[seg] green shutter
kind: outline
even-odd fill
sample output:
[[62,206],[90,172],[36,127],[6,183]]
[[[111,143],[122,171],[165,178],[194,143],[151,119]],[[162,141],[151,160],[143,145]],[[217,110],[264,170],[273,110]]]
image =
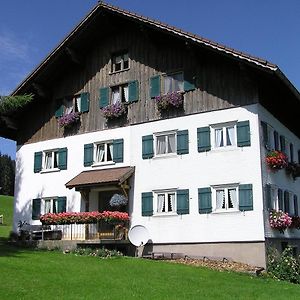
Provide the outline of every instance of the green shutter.
[[41,209],[41,199],[39,198],[35,199],[33,199],[32,202],[32,220],[38,220],[40,219]]
[[279,135],[277,131],[274,131],[274,146],[275,150],[279,150]]
[[188,130],[177,131],[177,154],[179,155],[184,154],[188,154],[189,152],[189,141]]
[[84,164],[85,168],[87,166],[91,166],[93,163],[93,148],[94,148],[92,143],[90,144],[85,144],[84,147]]
[[289,213],[290,213],[290,206],[289,199],[290,201],[289,197],[289,193],[288,191],[284,191],[284,212]]
[[107,107],[105,106],[109,105],[109,88],[107,87],[102,87],[104,88],[100,88],[100,93],[99,104],[100,108]]
[[212,208],[211,193],[211,188],[209,187],[205,188],[199,188],[198,191],[198,198],[199,212],[200,214],[204,214],[212,212]]
[[242,211],[248,211],[253,210],[253,199],[252,184],[244,184],[239,186],[239,210]]
[[299,215],[298,210],[298,199],[297,195],[294,195],[293,202],[294,200],[294,216],[298,216]]
[[153,196],[152,192],[145,192],[147,193],[142,193],[142,216],[152,216],[153,214]]
[[177,214],[189,214],[189,190],[187,189],[185,190],[177,190]]
[[286,153],[286,141],[284,136],[280,135],[280,150],[285,153]]
[[282,189],[278,189],[278,204],[279,210],[283,210],[283,193]]
[[123,139],[118,139],[113,141],[113,161],[117,163],[117,162],[123,162]]
[[67,168],[67,156],[68,152],[67,148],[61,148],[60,150],[59,148],[58,155],[58,168],[62,170],[66,170]]
[[237,123],[237,143],[238,147],[251,146],[250,133],[250,128],[249,121],[243,121]]
[[261,120],[261,124],[263,133],[263,141],[265,148],[269,150],[271,147],[270,142],[270,138],[268,130],[268,124],[262,121]]
[[153,157],[154,156],[153,145],[153,135],[142,136],[142,158],[144,159],[148,159]]
[[62,117],[63,115],[64,110],[64,106],[62,105],[60,105],[55,112],[55,117],[58,118]]
[[154,76],[150,78],[150,97],[153,98],[160,95],[160,76],[158,75],[156,76]]
[[138,101],[139,99],[139,84],[137,80],[129,82],[128,87],[128,101],[131,102]]
[[272,185],[268,184],[265,187],[265,195],[266,201],[265,199],[266,203],[266,207],[269,211],[270,210],[273,208],[272,205],[272,201],[271,186]]
[[59,213],[66,212],[66,197],[58,197],[57,202],[57,212]]
[[185,73],[184,84],[184,91],[189,92],[187,91],[191,91],[195,89],[195,84],[194,80],[195,81],[193,76],[189,76],[191,75]]
[[89,93],[87,92],[83,92],[85,93],[81,93],[80,102],[81,102],[80,109],[81,112],[88,112],[89,110]]
[[201,128],[197,128],[197,132],[198,148],[198,152],[202,152],[209,151],[211,150],[210,133],[210,127],[203,127]]
[[41,171],[42,169],[42,159],[43,153],[41,152],[35,152],[34,155],[34,173],[37,173]]

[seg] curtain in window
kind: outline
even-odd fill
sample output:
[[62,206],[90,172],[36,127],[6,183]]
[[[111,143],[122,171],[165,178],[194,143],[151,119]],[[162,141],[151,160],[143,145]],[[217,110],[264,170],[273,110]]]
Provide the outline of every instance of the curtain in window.
[[76,98],[76,105],[78,112],[81,112],[81,97],[79,96],[77,97]]
[[44,208],[45,215],[47,213],[51,213],[51,200],[45,200],[45,210]]
[[46,153],[45,156],[45,168],[48,169],[52,168],[52,153],[50,152],[48,153]]
[[175,210],[175,194],[173,193],[168,195],[169,197],[169,211],[174,212]]
[[158,136],[157,139],[157,154],[165,154],[166,152],[166,137],[164,136]]
[[120,92],[118,87],[117,89],[113,89],[112,92],[112,104],[116,104],[116,103],[121,101]]
[[99,144],[98,146],[97,144],[96,153],[96,162],[103,162],[104,160],[105,149],[104,148],[105,145],[103,144]]
[[164,210],[165,195],[163,194],[159,194],[158,196],[157,211],[159,213],[163,212]]
[[219,129],[215,129],[215,146],[218,147],[222,147],[224,146],[223,137],[223,128],[217,128]]
[[117,64],[122,62],[122,56],[116,56],[115,59],[115,63]]
[[220,209],[225,208],[225,195],[224,190],[217,190],[216,193],[216,209]]
[[111,143],[109,144],[107,144],[107,161],[112,161],[113,153],[113,144]]
[[171,134],[169,135],[168,136],[168,153],[174,153],[176,152],[175,141],[175,134]]
[[53,167],[56,168],[58,167],[59,153],[60,152],[56,151],[53,153],[54,157],[54,162]]
[[57,204],[57,199],[53,199],[53,207],[52,211],[53,213],[57,213],[58,212],[57,207],[58,209]]
[[129,100],[129,91],[128,86],[124,86],[123,88],[124,98],[127,103]]
[[73,110],[73,99],[68,99],[70,100],[65,100],[65,104],[66,108],[65,115],[66,115],[72,112]]
[[228,192],[229,199],[228,200],[228,208],[237,208],[237,198],[236,189],[229,189]]
[[173,86],[173,91],[183,91],[183,73],[178,73],[173,75],[173,82],[174,88]]
[[227,142],[227,146],[230,146],[235,144],[235,134],[234,127],[228,127],[226,128]]
[[168,76],[165,76],[164,79],[164,93],[166,94],[172,92],[172,78]]

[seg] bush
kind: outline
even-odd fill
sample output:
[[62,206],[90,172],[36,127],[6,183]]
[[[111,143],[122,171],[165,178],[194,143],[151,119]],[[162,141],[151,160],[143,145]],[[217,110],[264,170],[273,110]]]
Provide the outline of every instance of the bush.
[[98,249],[86,248],[77,248],[72,251],[75,255],[92,256],[96,256],[102,258],[104,258],[119,257],[124,255],[120,252],[116,250],[109,250],[103,247]]
[[269,274],[274,278],[287,281],[294,283],[300,283],[300,262],[299,257],[295,258],[293,255],[292,248],[288,247],[280,254],[276,249],[269,249],[267,265],[267,269]]

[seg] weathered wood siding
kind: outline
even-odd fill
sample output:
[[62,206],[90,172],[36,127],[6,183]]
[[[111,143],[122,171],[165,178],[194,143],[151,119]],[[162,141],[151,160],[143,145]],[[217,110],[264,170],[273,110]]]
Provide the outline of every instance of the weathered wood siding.
[[[249,70],[233,60],[191,44],[187,45],[184,41],[159,33],[150,35],[136,27],[124,28],[122,32],[120,29],[118,34],[99,38],[86,53],[82,53],[84,58],[84,66],[80,68],[76,65],[61,72],[59,79],[48,87],[51,92],[51,97],[47,100],[36,101],[34,107],[23,118],[19,133],[19,144],[34,142],[61,137],[67,134],[77,134],[94,131],[103,130],[112,126],[124,126],[163,118],[240,106],[258,102],[257,89]],[[193,78],[196,85],[196,90],[185,93],[184,109],[173,112],[168,112],[162,115],[157,109],[154,100],[149,97],[149,78],[154,75],[163,74],[177,70],[181,70]],[[116,85],[130,81],[131,80],[139,80],[139,101],[128,105],[128,114],[126,120],[107,123],[99,108],[99,88]],[[82,114],[80,127],[68,133],[58,126],[57,120],[54,115],[58,105],[57,100],[65,96],[81,93],[82,92],[90,92],[90,108],[88,113]],[[111,54],[122,50],[128,50],[130,61],[130,70],[111,74]]]

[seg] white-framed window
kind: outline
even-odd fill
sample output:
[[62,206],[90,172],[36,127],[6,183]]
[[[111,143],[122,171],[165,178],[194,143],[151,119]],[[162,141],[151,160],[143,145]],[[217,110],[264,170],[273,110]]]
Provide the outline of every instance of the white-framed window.
[[156,201],[154,201],[154,204],[156,204],[156,208],[155,206],[154,209],[155,214],[172,214],[176,213],[176,191],[174,190],[169,190],[165,191],[158,191],[155,193],[155,197]]
[[42,207],[43,211],[43,214],[52,213],[57,213],[58,211],[58,199],[56,198],[46,198],[42,199],[42,201],[43,206]]
[[112,57],[112,66],[111,71],[112,73],[121,71],[129,69],[129,57],[128,52],[122,52],[124,53],[113,54]]
[[183,72],[176,72],[178,73],[173,73],[167,74],[163,76],[163,82],[164,94],[170,93],[178,91],[184,91],[184,77]]
[[217,186],[213,187],[214,196],[215,200],[215,211],[218,212],[233,211],[237,211],[239,210],[238,191],[238,185],[226,185],[222,186]]
[[155,155],[158,156],[170,154],[174,153],[175,155],[176,153],[176,148],[177,142],[176,137],[176,133],[174,130],[173,132],[169,132],[159,133],[155,134]]
[[64,105],[64,115],[71,114],[69,113],[76,112],[81,112],[81,95],[73,95],[75,96],[65,97],[63,101]]
[[125,103],[129,102],[129,93],[128,84],[124,84],[120,85],[111,87],[111,104],[116,104],[117,102],[121,102]]
[[211,126],[213,130],[212,139],[213,139],[212,144],[214,148],[216,148],[235,147],[237,144],[237,133],[236,124],[237,123],[233,122],[232,123],[228,123],[216,125]]
[[58,164],[59,154],[58,149],[54,150],[48,150],[43,152],[44,161],[43,162],[43,170],[57,169],[58,168]]
[[106,142],[95,143],[94,148],[95,153],[94,154],[94,163],[98,164],[105,163],[113,162],[113,141],[104,141]]

